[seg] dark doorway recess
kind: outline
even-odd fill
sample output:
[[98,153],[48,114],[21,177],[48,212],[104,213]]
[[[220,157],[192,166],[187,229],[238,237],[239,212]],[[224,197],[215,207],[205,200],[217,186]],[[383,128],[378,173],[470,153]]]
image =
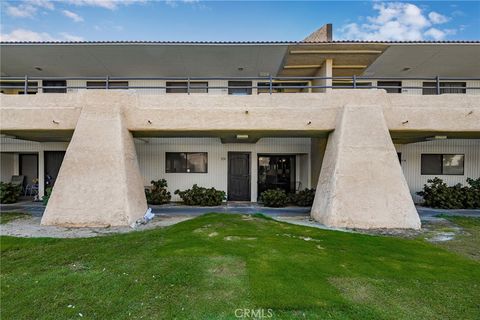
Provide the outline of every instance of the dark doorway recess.
[[34,179],[38,179],[38,154],[19,154],[19,174],[25,176],[24,183],[24,187],[26,187],[26,185],[33,185],[34,183]]
[[44,151],[44,161],[45,183],[45,187],[52,187],[55,182],[58,176],[59,171],[65,155],[65,151]]
[[251,199],[250,183],[251,179],[250,172],[250,153],[244,152],[228,152],[228,201],[250,201]]
[[263,191],[270,189],[281,189],[288,193],[295,193],[295,155],[258,155],[258,195],[260,196]]

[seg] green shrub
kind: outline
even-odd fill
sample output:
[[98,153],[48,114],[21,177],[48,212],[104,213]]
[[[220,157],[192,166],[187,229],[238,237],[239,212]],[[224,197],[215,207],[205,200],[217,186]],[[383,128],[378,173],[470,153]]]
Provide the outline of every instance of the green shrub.
[[266,207],[284,207],[286,206],[288,201],[288,197],[284,190],[278,189],[270,189],[265,191],[261,193],[260,199]]
[[307,189],[302,190],[297,193],[293,194],[290,195],[290,202],[298,206],[304,207],[308,207],[313,205],[314,197],[315,199],[315,194],[316,190],[314,188],[310,189],[306,188]]
[[52,187],[47,187],[45,190],[45,194],[42,198],[42,201],[44,205],[47,205],[52,192]]
[[199,206],[216,206],[220,205],[226,198],[226,192],[217,190],[214,188],[209,188],[199,187],[195,183],[192,188],[184,191],[176,190],[173,194],[178,194],[186,205]]
[[469,178],[467,178],[467,182],[468,186],[466,188],[466,194],[464,202],[465,208],[480,208],[480,178],[475,179]]
[[171,194],[167,189],[167,182],[165,179],[161,179],[156,181],[152,180],[151,182],[152,186],[152,190],[145,190],[146,195],[147,203],[156,205],[168,203],[171,199]]
[[449,209],[467,209],[480,208],[480,179],[474,179],[468,178],[467,181],[468,185],[464,186],[457,184],[453,186],[448,186],[442,179],[435,177],[436,178],[427,180],[427,184],[424,185],[423,191],[417,192],[418,195],[422,196],[424,201],[423,205],[434,208]]
[[11,183],[8,183],[0,182],[0,203],[4,204],[13,203],[17,202],[20,196],[22,188],[20,185],[15,185]]

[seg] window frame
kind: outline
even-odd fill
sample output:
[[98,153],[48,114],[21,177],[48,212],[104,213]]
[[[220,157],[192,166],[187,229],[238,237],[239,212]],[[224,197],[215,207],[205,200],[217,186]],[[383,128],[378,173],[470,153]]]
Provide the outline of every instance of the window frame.
[[402,93],[402,89],[403,85],[402,81],[385,81],[381,80],[383,81],[377,81],[377,87],[384,87],[382,88],[378,88],[381,89],[386,90],[387,93]]
[[[462,81],[441,81],[440,84],[440,94],[466,94],[467,87],[467,83]],[[422,83],[422,95],[436,95],[436,83],[437,82],[425,81],[423,82]],[[461,92],[445,92],[445,90],[452,89],[457,89],[463,91]],[[463,86],[459,87],[451,87],[451,84],[460,84]],[[430,88],[425,88],[425,87],[429,87]],[[431,87],[435,87],[435,88],[431,88]]]
[[[253,81],[245,80],[229,80],[228,83],[228,95],[235,95],[239,96],[252,95],[253,91]],[[245,93],[241,93],[236,90],[245,90]]]
[[[165,152],[165,173],[175,173],[190,174],[194,173],[201,174],[207,174],[208,172],[208,152]],[[168,155],[170,155],[171,154],[177,154],[177,155],[181,154],[185,154],[185,171],[169,171],[167,164]],[[191,154],[204,154],[206,160],[205,171],[189,171],[188,160],[188,156]]]
[[[90,89],[99,90],[104,90],[108,88],[106,88],[107,82],[105,81],[98,81],[94,80],[96,81],[87,81],[86,84],[86,88],[92,90]],[[124,90],[128,90],[129,85],[129,81],[109,81],[109,90],[112,89],[119,90],[117,89]],[[118,85],[118,84],[122,84],[123,85]]]
[[[465,154],[463,153],[423,153],[422,152],[420,161],[420,167],[421,175],[424,176],[447,175],[448,176],[464,176],[465,174]],[[462,173],[460,174],[445,173],[444,170],[444,156],[462,156],[463,160]],[[440,156],[440,160],[441,160],[440,166],[441,172],[439,173],[431,173],[433,174],[428,173],[424,173],[422,166],[423,158],[424,155],[431,155]]]
[[[15,81],[2,80],[0,83],[1,86],[5,86],[7,88],[2,88],[1,87],[0,92],[4,94],[17,95],[24,95],[25,93],[24,91],[25,81],[17,80],[19,81],[13,80]],[[28,90],[27,94],[37,94],[39,90],[38,89],[38,81],[28,81]]]
[[[168,81],[165,83],[166,93],[170,94],[173,93],[188,93],[188,82],[186,81]],[[190,81],[190,93],[202,93],[204,94],[209,92],[209,85],[208,81]],[[199,92],[195,90],[205,90],[205,92]],[[200,87],[195,87],[195,85],[200,85]],[[177,84],[179,86],[171,85],[173,84]],[[172,92],[171,90],[178,90]]]
[[[65,80],[58,80],[53,79],[49,80],[42,80],[42,92],[45,93],[67,93],[67,81]],[[56,87],[57,85],[52,84],[54,83],[58,83],[57,84],[61,83],[61,85],[58,85],[59,88],[43,88],[46,87]]]

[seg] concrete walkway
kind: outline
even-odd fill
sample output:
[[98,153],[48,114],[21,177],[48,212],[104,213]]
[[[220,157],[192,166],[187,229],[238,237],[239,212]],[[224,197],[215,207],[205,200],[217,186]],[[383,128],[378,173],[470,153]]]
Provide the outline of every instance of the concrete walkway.
[[24,212],[30,214],[29,218],[15,220],[0,227],[0,235],[5,235],[21,237],[43,237],[66,238],[91,237],[119,233],[130,232],[136,230],[144,230],[172,225],[195,217],[209,212],[247,214],[262,213],[269,216],[278,221],[299,225],[331,230],[335,230],[347,232],[359,232],[371,234],[398,235],[405,237],[414,237],[423,232],[429,232],[430,225],[446,223],[446,220],[435,216],[442,214],[459,216],[480,217],[480,210],[454,210],[434,209],[417,206],[417,210],[423,223],[422,230],[385,229],[377,230],[356,230],[328,227],[311,219],[310,214],[310,208],[295,207],[277,208],[269,208],[263,207],[257,203],[250,203],[234,202],[215,207],[192,207],[174,203],[165,205],[151,206],[156,217],[146,225],[141,225],[134,229],[130,227],[88,228],[73,228],[50,226],[42,226],[40,223],[45,207],[41,202],[33,202],[29,200],[17,203],[0,206],[0,212]]
[[[222,213],[231,213],[248,214],[261,213],[270,216],[277,217],[307,217],[310,213],[310,207],[293,207],[275,208],[263,207],[260,203],[242,202],[228,202],[219,206],[210,207],[188,206],[182,205],[178,203],[174,203],[162,205],[150,205],[154,214],[165,217],[168,216],[196,216],[211,212]],[[427,219],[442,214],[460,216],[480,217],[480,209],[436,209],[419,206],[415,206],[422,220]],[[42,202],[34,202],[29,200],[25,200],[12,204],[0,204],[0,211],[14,211],[25,212],[37,217],[42,217],[45,207]]]

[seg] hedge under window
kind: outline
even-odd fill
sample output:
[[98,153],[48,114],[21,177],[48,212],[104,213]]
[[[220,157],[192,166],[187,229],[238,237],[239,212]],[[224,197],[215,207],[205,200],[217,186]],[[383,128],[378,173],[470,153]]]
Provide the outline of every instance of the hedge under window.
[[189,153],[181,152],[183,153],[175,152],[166,152],[166,173],[207,173],[208,163],[208,154],[205,152],[187,152]]
[[421,154],[421,175],[464,175],[464,154]]

